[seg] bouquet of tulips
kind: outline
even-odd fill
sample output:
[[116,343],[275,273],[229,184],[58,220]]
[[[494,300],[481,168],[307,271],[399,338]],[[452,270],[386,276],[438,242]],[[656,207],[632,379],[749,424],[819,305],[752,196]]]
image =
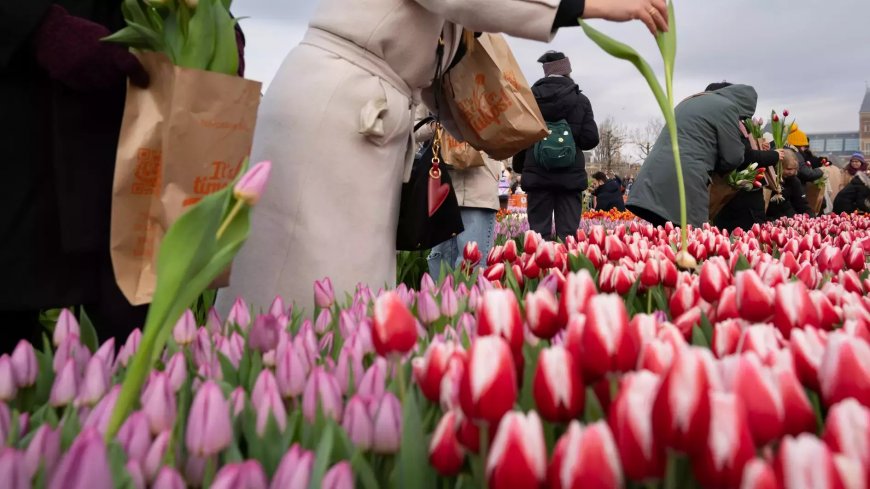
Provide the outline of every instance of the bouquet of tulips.
[[169,57],[172,63],[179,66],[233,75],[237,74],[239,63],[235,27],[236,21],[229,13],[230,0],[123,0],[121,6],[127,26],[104,40],[126,45],[137,49],[162,53]]
[[735,170],[729,173],[727,177],[727,181],[732,188],[743,191],[750,191],[761,187],[765,172],[763,168],[759,169],[757,163],[752,163],[747,168],[739,171]]

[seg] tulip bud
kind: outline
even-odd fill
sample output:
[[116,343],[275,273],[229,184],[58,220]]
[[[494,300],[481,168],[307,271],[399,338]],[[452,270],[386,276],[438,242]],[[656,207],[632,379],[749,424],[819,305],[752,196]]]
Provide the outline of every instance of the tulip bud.
[[165,465],[160,470],[153,483],[152,489],[185,489],[187,485],[181,475],[174,469]]
[[34,385],[38,374],[38,364],[33,346],[25,340],[21,340],[15,348],[11,356],[11,365],[14,378],[18,387],[28,387]]
[[303,414],[306,420],[311,423],[315,422],[318,409],[322,411],[324,415],[337,421],[341,420],[343,411],[343,405],[340,387],[336,378],[332,375],[328,373],[321,367],[315,367],[309,377],[305,387],[302,402]]
[[173,337],[176,343],[180,345],[185,346],[193,342],[196,337],[196,324],[194,316],[191,310],[187,309],[178,320],[173,329]]
[[31,478],[27,471],[22,452],[10,447],[0,448],[0,478],[2,478],[4,488],[13,489],[28,489],[31,487],[30,480]]
[[583,334],[581,365],[583,372],[583,379],[588,382],[594,382],[606,373],[617,370],[617,361],[619,349],[628,328],[628,316],[623,299],[616,295],[598,295],[590,299],[587,308],[586,321]]
[[726,263],[722,257],[714,257],[704,263],[701,268],[699,280],[699,289],[701,297],[708,302],[713,303],[719,300],[722,292],[729,284],[731,279],[730,272]]
[[227,318],[227,323],[231,325],[236,325],[243,331],[247,330],[251,323],[250,308],[243,298],[239,297],[234,303]]
[[451,318],[455,317],[458,313],[459,305],[457,293],[451,288],[450,288],[442,292],[441,297],[441,314]]
[[259,462],[252,460],[239,463],[233,463],[225,465],[218,471],[210,488],[213,489],[266,489],[268,485],[266,476]]
[[537,233],[530,230],[525,233],[524,237],[523,252],[532,255],[536,253],[539,244],[542,240],[541,236]]
[[258,377],[252,393],[252,403],[256,410],[256,428],[257,432],[261,437],[265,435],[270,417],[274,419],[280,433],[285,430],[287,422],[287,411],[280,396],[277,382],[273,374],[268,370],[263,370]]
[[693,457],[693,468],[696,479],[705,487],[737,487],[742,478],[744,467],[755,456],[755,448],[747,421],[747,414],[740,399],[735,394],[720,392],[711,392],[710,397],[711,419],[708,438],[700,453]]
[[298,444],[294,444],[287,453],[283,456],[271,483],[270,489],[287,489],[306,488],[309,486],[309,482],[314,461],[314,455],[312,452],[302,449]]
[[633,480],[661,477],[664,471],[664,450],[654,442],[652,420],[652,407],[660,381],[659,376],[651,372],[642,370],[624,375],[617,396],[611,405],[608,421],[615,440],[626,476]]
[[431,293],[427,292],[421,292],[417,298],[417,312],[420,319],[424,324],[429,325],[440,319],[441,315],[440,309]]
[[344,416],[342,422],[342,427],[355,447],[361,450],[369,450],[372,445],[373,432],[374,426],[368,411],[367,403],[362,397],[357,395],[350,399],[344,411]]
[[592,487],[603,489],[615,489],[623,487],[623,477],[617,448],[609,428],[602,420],[583,428],[576,420],[571,422],[566,432],[556,444],[553,456],[547,471],[547,477],[550,488],[561,489]]
[[128,460],[134,460],[139,463],[144,462],[146,456],[152,441],[146,416],[142,411],[136,411],[129,416],[119,430],[117,437],[119,442],[124,449],[128,457]]
[[509,346],[502,338],[495,336],[481,336],[476,339],[470,348],[468,365],[464,372],[460,388],[460,403],[465,414],[472,419],[481,419],[494,423],[513,407],[517,394],[516,372],[512,355]]
[[324,476],[322,486],[323,489],[354,489],[354,477],[352,472],[350,463],[346,461],[336,463]]
[[413,360],[413,371],[415,380],[426,398],[433,402],[439,402],[441,394],[441,382],[447,369],[448,363],[455,351],[460,355],[464,355],[455,343],[437,341],[430,344],[423,357],[418,357]]
[[819,377],[822,397],[826,405],[830,406],[852,396],[863,405],[870,406],[870,346],[865,341],[850,337],[843,333],[837,332],[828,336],[828,342],[819,369]]
[[365,373],[358,388],[358,394],[374,398],[378,398],[382,397],[386,389],[387,363],[385,359],[380,357],[376,359]]
[[142,463],[143,474],[148,482],[154,482],[158,475],[163,464],[171,435],[171,431],[164,431],[155,438],[148,450]]
[[279,334],[282,329],[280,319],[270,314],[257,315],[254,321],[248,336],[248,345],[253,349],[263,353],[273,350],[277,347]]
[[491,282],[497,282],[501,281],[504,277],[505,273],[505,264],[500,262],[486,268],[483,273],[482,277]]
[[390,392],[386,392],[379,402],[374,402],[369,405],[369,414],[373,424],[372,450],[376,453],[387,454],[392,454],[398,452],[401,440],[402,428],[402,408],[396,396]]
[[515,295],[510,290],[493,290],[485,292],[477,311],[478,323],[478,336],[485,336],[492,335],[499,336],[505,339],[513,352],[521,352],[523,344],[523,325],[520,310]]
[[783,487],[792,488],[832,489],[842,487],[831,453],[822,441],[810,434],[803,434],[795,438],[788,436],[784,438],[780,446],[774,465],[777,479],[783,483]]
[[60,456],[61,447],[60,428],[53,430],[49,424],[42,424],[35,432],[25,452],[23,463],[28,475],[28,480],[35,476],[41,464],[44,468],[47,475],[51,474]]
[[75,399],[78,389],[78,381],[74,359],[68,359],[56,377],[52,386],[50,396],[50,404],[55,407],[59,407],[64,406],[70,403]]
[[247,205],[252,206],[256,205],[264,192],[271,172],[271,161],[263,161],[256,164],[245,172],[234,186],[233,193],[235,198]]
[[120,393],[121,385],[115,385],[103,399],[99,401],[92,411],[88,415],[83,424],[83,428],[95,428],[100,434],[106,434],[108,423],[116,402]]
[[544,288],[540,288],[526,296],[526,319],[533,334],[542,339],[549,339],[556,335],[561,328],[561,325],[558,320],[559,305],[555,296],[552,292]]
[[48,485],[48,489],[112,489],[114,485],[108,459],[107,450],[101,434],[93,429],[86,429],[77,436],[70,447],[62,457]]
[[335,302],[335,293],[330,277],[325,277],[324,279],[315,281],[314,288],[314,293],[315,305],[322,309],[330,309]]
[[463,250],[463,258],[468,264],[472,266],[476,266],[481,260],[482,256],[477,243],[473,241],[468,241]]
[[538,359],[538,363],[534,376],[533,392],[536,406],[544,419],[553,422],[567,422],[579,415],[583,411],[585,396],[585,388],[581,379],[573,358],[564,347],[557,345],[541,352]]
[[757,273],[753,270],[746,270],[737,273],[735,277],[737,300],[737,306],[741,317],[751,322],[764,322],[773,314],[774,304],[774,298],[771,289],[763,283]]
[[581,271],[569,274],[566,278],[565,287],[560,299],[559,310],[559,323],[563,325],[568,323],[569,317],[573,314],[577,313],[581,314],[585,313],[589,299],[594,296],[597,292],[594,281],[588,271],[582,269]]
[[546,477],[546,464],[547,452],[541,422],[536,413],[533,411],[526,415],[518,412],[509,412],[499,424],[486,463],[486,471],[488,475],[489,487],[493,489],[542,486]]
[[710,417],[710,403],[708,391],[711,383],[705,364],[709,350],[681,346],[677,351],[670,368],[664,376],[653,405],[653,425],[656,443],[682,451],[689,451],[700,446],[706,438]]
[[823,439],[832,451],[840,453],[860,462],[866,469],[870,469],[870,410],[855,400],[850,398],[832,406],[828,413]]
[[372,338],[375,349],[379,355],[386,356],[393,353],[404,354],[408,352],[417,344],[417,332],[416,321],[414,317],[395,292],[382,293],[377,299],[374,306],[374,314],[372,330]]
[[439,422],[431,438],[429,449],[429,461],[439,474],[446,476],[453,476],[459,473],[462,467],[464,461],[465,451],[457,437],[458,425],[457,418],[461,415],[456,412],[451,410],[446,413]]
[[757,355],[750,353],[739,356],[733,356],[722,360],[723,379],[728,390],[738,395],[745,405],[748,416],[749,427],[753,438],[759,447],[782,436],[785,430],[784,425],[785,410],[781,394],[770,370],[763,366]]
[[217,454],[229,445],[232,439],[232,430],[229,406],[219,387],[212,380],[206,380],[197,392],[193,400],[188,418],[186,432],[186,445],[189,452],[201,457],[211,456]]
[[68,337],[73,336],[77,338],[81,336],[79,323],[73,314],[69,309],[63,309],[60,313],[53,332],[53,343],[55,347],[60,346]]
[[0,401],[8,402],[15,399],[17,392],[17,388],[13,364],[8,354],[3,354],[0,358]]

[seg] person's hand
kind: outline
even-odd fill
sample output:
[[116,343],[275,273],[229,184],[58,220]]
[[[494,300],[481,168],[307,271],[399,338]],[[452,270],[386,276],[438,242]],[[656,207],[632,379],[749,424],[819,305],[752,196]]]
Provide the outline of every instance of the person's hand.
[[787,150],[781,149],[777,149],[775,150],[779,155],[779,160],[777,161],[781,162],[784,161],[785,157],[785,151]]
[[75,90],[82,91],[98,91],[123,84],[128,76],[133,84],[142,88],[147,87],[150,81],[148,74],[135,56],[122,46],[100,40],[112,33],[106,27],[86,19],[71,15],[62,7],[52,4],[34,34],[32,44],[37,63],[54,79]]
[[623,22],[640,19],[654,36],[659,32],[668,32],[668,12],[666,0],[586,0],[583,18],[597,18],[619,22]]
[[761,143],[761,150],[766,151],[770,150],[771,146],[769,142],[765,140],[764,139]]

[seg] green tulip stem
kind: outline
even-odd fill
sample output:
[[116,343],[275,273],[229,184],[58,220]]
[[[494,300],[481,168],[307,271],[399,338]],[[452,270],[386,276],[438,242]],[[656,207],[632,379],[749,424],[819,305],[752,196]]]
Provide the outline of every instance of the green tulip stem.
[[216,234],[217,239],[220,239],[230,224],[240,211],[244,204],[241,199],[237,199],[235,203],[230,212],[219,228]]
[[[687,251],[688,238],[687,219],[687,206],[684,179],[681,162],[676,125],[672,123],[675,119],[673,112],[673,108],[670,108],[671,112],[668,123],[668,128],[670,135],[674,158],[677,178],[678,194],[680,209],[680,250],[684,252]],[[670,82],[668,84],[668,92],[672,90]]]
[[395,355],[393,359],[394,360],[394,364],[397,370],[398,389],[399,399],[404,406],[406,394],[406,388],[405,371],[402,364],[401,358],[399,355]]
[[483,480],[483,488],[489,487],[488,480],[487,460],[489,448],[489,423],[485,421],[479,425],[480,437],[480,454],[482,462]]

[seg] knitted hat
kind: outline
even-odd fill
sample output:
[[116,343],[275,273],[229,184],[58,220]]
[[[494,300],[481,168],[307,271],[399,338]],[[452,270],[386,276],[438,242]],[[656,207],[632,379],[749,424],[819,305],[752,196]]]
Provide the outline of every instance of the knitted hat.
[[538,59],[538,62],[542,63],[545,76],[556,75],[568,76],[572,71],[570,61],[563,53],[554,51],[549,51]]
[[805,146],[809,146],[809,141],[806,133],[799,129],[797,124],[794,124],[790,133],[787,139],[788,143],[794,146],[798,147]]
[[861,167],[858,169],[852,168],[851,164],[847,164],[846,169],[850,175],[856,175],[859,171],[862,172],[867,171],[868,165],[862,152],[856,152],[850,157],[850,161],[853,160],[857,160],[861,162]]
[[867,163],[863,153],[859,152],[855,152],[850,158],[850,160],[852,159],[856,159],[860,161],[865,164]]

